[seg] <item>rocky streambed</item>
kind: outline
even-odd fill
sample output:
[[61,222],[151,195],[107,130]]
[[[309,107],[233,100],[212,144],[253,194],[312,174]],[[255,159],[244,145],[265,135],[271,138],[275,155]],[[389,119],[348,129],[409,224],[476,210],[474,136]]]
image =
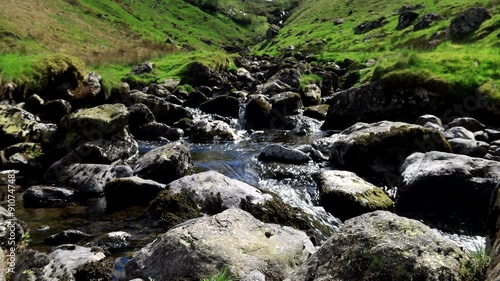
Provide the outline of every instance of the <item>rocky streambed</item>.
[[[495,201],[490,202],[500,179],[500,133],[497,129],[499,112],[481,96],[476,97],[474,110],[460,117],[454,110],[464,102],[441,92],[432,85],[411,83],[411,88],[386,80],[352,88],[362,64],[351,61],[324,64],[298,56],[279,61],[266,57],[240,59],[238,71],[218,72],[198,63],[190,65],[187,74],[195,90],[188,93],[179,80],[171,79],[149,85],[121,85],[120,89],[104,95],[97,74],[89,74],[80,84],[78,88],[19,97],[12,91],[13,99],[0,104],[1,166],[4,183],[0,199],[8,205],[11,193],[15,195],[14,215],[19,219],[14,232],[17,249],[14,273],[8,276],[13,280],[146,280],[199,280],[226,268],[239,280],[471,280],[485,275],[485,269],[477,265],[477,252],[484,252],[486,235],[493,247],[493,262],[497,254]],[[8,252],[11,211],[2,209],[2,248]],[[301,77],[311,74],[322,78],[315,84],[301,85]],[[492,262],[489,280],[497,280]]]

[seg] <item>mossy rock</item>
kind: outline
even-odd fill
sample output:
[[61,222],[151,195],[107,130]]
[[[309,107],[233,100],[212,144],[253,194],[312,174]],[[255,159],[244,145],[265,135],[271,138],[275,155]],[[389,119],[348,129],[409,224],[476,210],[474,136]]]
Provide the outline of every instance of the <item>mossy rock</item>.
[[161,226],[168,229],[178,224],[193,218],[201,217],[202,213],[193,195],[186,190],[183,190],[179,193],[174,194],[169,190],[165,190],[160,193],[149,205],[148,211]]

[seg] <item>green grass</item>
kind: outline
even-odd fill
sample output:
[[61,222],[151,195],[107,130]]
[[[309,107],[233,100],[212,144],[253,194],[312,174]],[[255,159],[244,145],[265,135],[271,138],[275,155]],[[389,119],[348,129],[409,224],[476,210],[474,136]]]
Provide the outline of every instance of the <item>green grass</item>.
[[215,274],[208,277],[203,278],[201,281],[231,281],[235,280],[233,276],[232,276],[230,272],[227,268],[223,268],[222,270]]
[[[500,33],[500,0],[459,1],[445,0],[400,1],[390,0],[385,1],[339,0],[316,0],[314,1],[302,1],[301,4],[287,21],[277,37],[253,47],[253,51],[257,54],[267,53],[273,55],[280,55],[290,46],[294,46],[295,50],[307,55],[314,55],[322,61],[341,61],[347,57],[364,64],[370,59],[376,60],[375,65],[361,70],[361,83],[376,80],[395,72],[408,71],[448,82],[462,92],[471,93],[479,87],[486,88],[491,96],[499,100],[500,62],[498,37]],[[482,6],[491,10],[493,17],[482,24],[480,29],[461,42],[444,41],[435,48],[429,44],[433,34],[438,33],[449,27],[451,20],[459,13],[473,6]],[[411,26],[399,31],[395,30],[398,20],[397,10],[404,4],[422,4],[424,8],[416,11],[421,16],[428,12],[437,12],[443,17],[443,21],[438,21],[429,28],[414,32]],[[364,21],[377,19],[384,16],[388,24],[364,34],[354,34],[354,28]],[[346,21],[340,25],[333,25],[333,19],[341,18]],[[352,15],[348,14],[352,9]]]

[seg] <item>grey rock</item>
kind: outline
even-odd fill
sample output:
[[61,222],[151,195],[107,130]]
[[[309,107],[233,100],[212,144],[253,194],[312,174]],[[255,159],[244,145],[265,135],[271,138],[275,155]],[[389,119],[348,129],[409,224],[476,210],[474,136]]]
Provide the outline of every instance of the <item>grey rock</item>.
[[399,15],[398,24],[396,27],[396,30],[401,30],[406,28],[412,24],[417,18],[419,14],[411,11],[407,11],[403,12]]
[[486,220],[491,193],[500,179],[500,162],[491,161],[462,155],[434,151],[426,153],[414,153],[405,160],[401,167],[401,180],[398,191],[396,209],[402,211],[430,212],[440,215],[458,214],[464,217],[472,217],[476,219]]
[[469,117],[461,117],[455,119],[451,122],[447,124],[446,129],[448,129],[454,127],[463,127],[468,130],[472,132],[482,131],[482,130],[486,129],[486,125],[483,124],[477,120],[473,118]]
[[70,201],[74,198],[74,191],[66,188],[61,187],[43,186],[31,186],[24,192],[23,196],[24,208],[49,207],[53,207],[62,205]]
[[165,79],[162,85],[163,85],[171,92],[173,92],[178,85],[180,84],[180,80],[175,78],[169,78]]
[[156,96],[147,94],[140,92],[136,92],[130,94],[125,102],[129,106],[134,104],[141,103],[147,106],[151,111],[156,119],[157,122],[164,123],[168,125],[172,125],[179,120],[184,118],[188,118],[192,119],[191,113],[186,109],[181,106],[176,105]]
[[208,204],[206,202],[219,200],[222,210],[220,211],[234,207],[239,208],[243,199],[251,198],[251,204],[262,204],[273,197],[268,194],[264,194],[256,188],[243,182],[230,178],[214,171],[208,171],[183,177],[168,184],[168,189],[174,194],[179,193],[183,190],[186,190],[193,195],[194,199],[200,202],[201,207]]
[[383,17],[375,21],[367,21],[360,24],[354,28],[354,33],[357,34],[362,34],[381,27],[386,24],[385,19],[385,17]]
[[71,113],[72,108],[71,104],[67,101],[63,99],[56,99],[47,102],[44,104],[40,113],[40,119],[48,121],[58,124],[67,114]]
[[291,86],[279,80],[275,80],[273,81],[269,81],[263,84],[257,86],[257,94],[262,94],[266,96],[272,96],[276,94],[292,90]]
[[128,177],[132,176],[132,170],[129,166],[123,165],[114,165],[92,164],[72,164],[64,170],[62,178],[60,180],[82,194],[89,195],[99,195],[103,193],[105,184],[115,178]]
[[312,160],[307,154],[301,151],[294,149],[287,148],[276,144],[272,144],[265,147],[264,148],[259,155],[258,158],[261,161],[269,161],[285,163],[298,164],[303,164],[307,163]]
[[145,154],[138,159],[133,168],[134,174],[135,175],[145,179],[150,179],[162,183],[168,183],[191,173],[193,166],[189,148],[183,141],[177,141],[154,149]]
[[244,129],[260,129],[269,128],[270,124],[269,116],[271,111],[271,105],[264,95],[251,95],[245,109]]
[[273,96],[270,101],[272,105],[271,114],[278,117],[281,117],[298,114],[298,110],[302,108],[303,106],[301,98],[298,93],[290,92],[285,92]]
[[151,122],[143,125],[136,129],[134,135],[137,139],[146,140],[156,140],[160,138],[164,138],[173,141],[178,140],[183,137],[184,133],[183,129],[175,128],[171,127],[165,124],[156,122]]
[[239,116],[240,103],[238,99],[227,95],[222,95],[224,96],[219,96],[205,102],[200,105],[200,110],[207,113],[212,114],[216,114],[227,117],[238,118]]
[[256,270],[261,271],[270,280],[283,280],[292,272],[296,265],[306,260],[315,250],[311,242],[303,232],[287,227],[262,223],[243,210],[232,208],[214,216],[191,220],[170,230],[142,249],[134,254],[133,258],[125,265],[127,279],[152,277],[157,280],[172,280],[185,278],[193,280],[197,280],[220,270],[221,265],[226,266],[237,278],[241,278]]
[[392,200],[384,193],[382,189],[364,180],[352,172],[334,170],[336,171],[324,171],[320,172],[314,176],[316,182],[320,193],[320,204],[328,211],[338,218],[344,220],[366,213],[377,210],[390,210],[393,206]]
[[77,89],[75,90],[73,94],[75,98],[80,99],[91,99],[96,97],[101,91],[101,76],[96,73],[92,72],[88,72]]
[[445,280],[461,281],[466,280],[461,270],[469,261],[468,256],[452,242],[418,221],[405,218],[386,211],[377,211],[356,217],[347,221],[339,232],[333,234],[331,238],[320,247],[318,251],[301,266],[290,280],[297,281],[309,280],[313,281],[328,280],[363,280],[372,281],[385,280],[402,281],[419,279],[436,281]]
[[361,175],[372,172],[381,173],[397,173],[400,165],[407,156],[416,151],[429,151],[433,150],[444,151],[451,151],[450,146],[439,131],[427,129],[420,126],[399,122],[393,122],[384,121],[367,125],[363,123],[352,126],[334,137],[334,141],[332,146],[330,159],[333,164],[338,167],[355,172]]
[[122,231],[112,232],[108,233],[96,238],[92,241],[86,244],[85,243],[85,247],[98,247],[104,250],[112,252],[125,249],[131,246],[130,241],[132,235],[126,232]]
[[485,131],[488,135],[489,140],[492,141],[500,140],[500,132],[499,130],[489,129],[485,129]]
[[[15,273],[12,278],[13,281],[24,281],[28,280],[47,281],[75,281],[71,270],[53,259],[48,255],[28,248],[20,253],[17,260]],[[33,278],[27,279],[25,272],[33,272]]]
[[149,108],[145,105],[141,103],[137,103],[139,104],[134,104],[129,107],[128,109],[130,113],[129,124],[131,130],[133,134],[135,130],[136,129],[145,124],[148,123],[156,121],[156,120],[153,114]]
[[153,63],[149,62],[146,62],[135,66],[130,73],[130,74],[134,74],[136,75],[144,73],[148,73],[152,71],[154,67]]
[[445,130],[443,134],[446,139],[453,139],[460,138],[464,139],[475,140],[475,138],[474,133],[470,131],[463,127],[452,127],[446,130]]
[[452,151],[457,154],[462,154],[467,155],[473,157],[478,157],[483,158],[488,152],[489,144],[485,142],[467,139],[456,138],[448,140],[448,141],[452,148]]
[[302,91],[302,101],[305,107],[306,106],[316,105],[320,104],[321,100],[321,89],[315,84],[311,84],[305,86]]
[[276,81],[278,80],[295,89],[298,89],[300,85],[300,81],[301,75],[299,71],[295,69],[291,68],[287,68],[281,70],[270,78],[269,79],[268,81]]
[[65,244],[53,248],[48,255],[49,258],[53,260],[57,264],[59,264],[68,269],[74,272],[78,267],[91,262],[96,262],[101,260],[105,258],[106,256],[103,251],[103,250],[95,247],[91,248],[70,244]]
[[442,122],[440,118],[433,115],[427,114],[428,115],[423,115],[418,118],[415,123],[417,125],[423,126],[428,123],[430,123],[438,125],[440,127],[442,127]]
[[200,120],[195,123],[191,129],[191,141],[198,143],[202,142],[225,141],[233,141],[241,139],[237,134],[237,132],[226,123],[222,121],[218,120],[214,121]]
[[483,158],[490,160],[492,160],[500,162],[500,140],[496,141],[495,141],[490,144],[487,155]]
[[0,205],[0,246],[5,249],[10,248],[10,245],[8,244],[11,233],[14,233],[15,241],[16,245],[19,245],[20,241],[28,232],[28,228],[25,222],[21,220],[16,217],[13,208],[6,209]]

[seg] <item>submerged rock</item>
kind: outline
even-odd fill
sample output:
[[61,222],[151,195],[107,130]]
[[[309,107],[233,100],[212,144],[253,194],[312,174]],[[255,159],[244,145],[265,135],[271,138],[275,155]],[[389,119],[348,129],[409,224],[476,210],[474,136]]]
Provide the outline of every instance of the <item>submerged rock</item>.
[[333,234],[331,238],[310,258],[301,267],[290,280],[297,281],[309,280],[313,281],[326,280],[361,280],[372,281],[389,280],[393,281],[424,280],[439,281],[443,280],[466,281],[464,269],[467,265],[470,259],[461,249],[452,242],[418,221],[401,217],[386,211],[376,211],[347,220],[339,232]]
[[270,280],[283,280],[292,272],[296,265],[306,260],[315,250],[311,242],[303,232],[287,227],[263,223],[253,217],[248,213],[239,209],[232,208],[214,216],[191,220],[172,229],[136,253],[130,261],[125,266],[127,279],[138,278],[153,278],[157,280],[172,280],[183,279],[198,280],[203,277],[217,272],[224,266],[238,278],[244,278],[256,270],[262,273]]
[[328,211],[337,217],[343,220],[348,219],[366,213],[377,210],[390,210],[393,206],[392,200],[384,193],[382,189],[362,179],[352,172],[342,171],[323,171],[316,174],[314,178],[318,185],[321,205]]

